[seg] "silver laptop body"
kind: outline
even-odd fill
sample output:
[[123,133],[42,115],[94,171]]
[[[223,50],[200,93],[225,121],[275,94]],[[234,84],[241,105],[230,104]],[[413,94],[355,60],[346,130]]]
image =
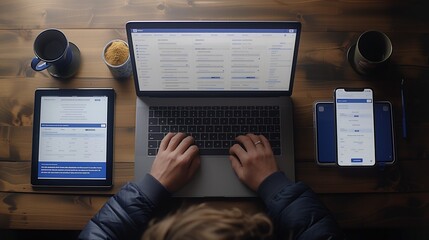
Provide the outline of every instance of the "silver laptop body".
[[[180,131],[182,122],[177,127],[150,127],[158,114],[156,122],[177,123],[179,113],[191,108],[191,114],[207,107],[213,114],[224,108],[242,109],[243,113],[255,112],[260,118],[276,109],[280,123],[274,134],[279,141],[275,141],[278,148],[276,159],[279,167],[291,180],[295,180],[294,163],[293,130],[293,108],[291,98],[294,74],[296,63],[301,25],[296,22],[199,22],[128,22],[126,27],[132,62],[137,96],[136,107],[135,152],[135,178],[140,179],[150,171],[156,152],[154,148],[154,137],[164,134],[169,130]],[[201,166],[196,175],[186,186],[174,195],[181,197],[252,197],[256,194],[239,181],[231,166],[227,153],[206,155],[201,149]],[[237,123],[242,130],[255,130],[257,126],[251,119],[246,122],[240,114],[241,125]],[[202,147],[216,148],[213,143],[221,144],[226,141],[212,141],[212,144],[202,143]],[[186,116],[185,121],[198,121],[194,118],[207,117],[204,112],[202,116]],[[220,133],[217,121],[214,125],[217,131],[211,127],[212,133]],[[231,136],[227,133],[220,132],[221,136]],[[222,115],[218,119],[226,121]],[[203,124],[191,122],[191,125]],[[160,113],[163,109],[168,113]]]

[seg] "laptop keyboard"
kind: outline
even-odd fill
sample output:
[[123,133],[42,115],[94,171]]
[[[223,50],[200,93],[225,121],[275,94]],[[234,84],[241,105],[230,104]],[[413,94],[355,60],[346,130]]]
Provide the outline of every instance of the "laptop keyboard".
[[230,147],[236,143],[235,136],[251,133],[264,135],[270,142],[272,148],[275,155],[281,155],[280,145],[280,113],[279,106],[155,106],[149,108],[148,141],[148,155],[155,156],[160,143],[164,136],[169,132],[183,132],[194,137],[195,143],[198,147],[201,155],[228,155]]

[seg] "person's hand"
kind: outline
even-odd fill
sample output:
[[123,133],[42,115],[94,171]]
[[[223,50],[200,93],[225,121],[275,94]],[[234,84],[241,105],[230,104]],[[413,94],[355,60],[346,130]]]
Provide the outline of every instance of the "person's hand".
[[194,175],[200,165],[199,148],[193,144],[194,140],[191,136],[187,136],[183,133],[168,133],[163,139],[160,144],[158,152],[151,169],[150,174],[162,184],[165,188],[171,192],[175,192],[185,185]]
[[[233,168],[239,179],[254,191],[256,191],[265,178],[278,170],[277,164],[272,151],[269,141],[262,135],[247,134],[239,136],[236,139],[240,144],[233,145],[230,149],[230,154],[229,158]],[[244,148],[240,145],[241,143],[244,147]]]

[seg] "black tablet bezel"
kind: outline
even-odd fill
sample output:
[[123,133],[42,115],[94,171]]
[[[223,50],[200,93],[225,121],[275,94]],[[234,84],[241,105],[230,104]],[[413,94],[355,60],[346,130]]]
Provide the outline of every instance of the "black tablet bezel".
[[[31,178],[31,183],[33,187],[84,187],[107,188],[111,188],[113,184],[113,142],[114,120],[114,109],[115,93],[113,89],[107,88],[101,89],[37,89],[35,92],[34,111],[33,130],[32,155]],[[40,130],[40,116],[41,98],[44,96],[108,96],[107,127],[106,175],[106,180],[94,180],[48,179],[38,179],[39,136]]]

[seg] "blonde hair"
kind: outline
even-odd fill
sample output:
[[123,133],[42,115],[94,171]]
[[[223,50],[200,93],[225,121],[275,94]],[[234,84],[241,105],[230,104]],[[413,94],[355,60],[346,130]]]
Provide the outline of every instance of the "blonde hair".
[[205,239],[209,240],[213,239],[220,240],[259,239],[268,239],[272,235],[273,229],[270,219],[265,215],[260,213],[252,215],[245,214],[240,210],[235,208],[228,210],[219,210],[211,208],[203,204],[180,210],[174,214],[168,216],[164,219],[160,221],[151,221],[150,225],[144,234],[141,240],[175,240],[179,239],[194,240]]

